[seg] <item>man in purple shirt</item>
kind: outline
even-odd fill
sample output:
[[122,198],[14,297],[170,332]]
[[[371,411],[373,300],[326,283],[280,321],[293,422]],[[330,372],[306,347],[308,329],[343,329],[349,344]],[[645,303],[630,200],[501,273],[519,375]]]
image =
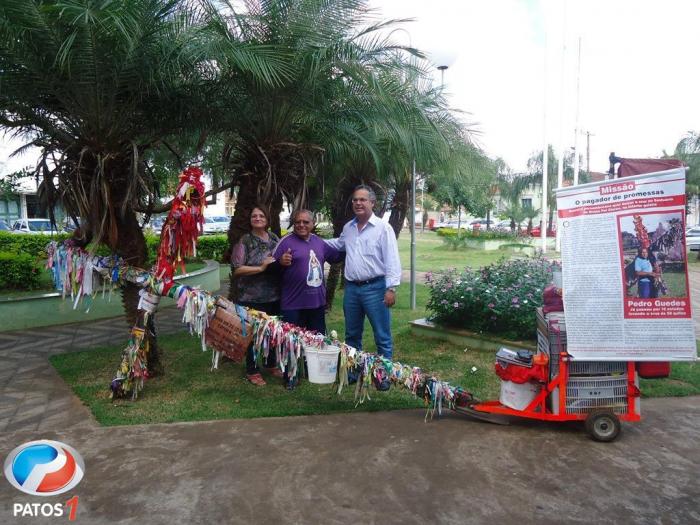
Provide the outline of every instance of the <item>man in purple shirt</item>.
[[324,262],[334,263],[342,260],[342,253],[325,243],[321,238],[311,233],[314,227],[313,215],[307,210],[296,210],[293,215],[293,232],[283,237],[275,249],[273,256],[279,262],[282,269],[281,280],[281,312],[284,320],[304,328],[322,333],[326,333],[325,316],[326,292],[324,274]]

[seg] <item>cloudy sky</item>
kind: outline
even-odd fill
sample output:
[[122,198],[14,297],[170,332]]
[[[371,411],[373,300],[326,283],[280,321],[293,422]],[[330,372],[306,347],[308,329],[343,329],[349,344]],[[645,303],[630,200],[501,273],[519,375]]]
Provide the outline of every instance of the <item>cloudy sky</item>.
[[[436,62],[449,63],[444,82],[453,106],[467,112],[464,116],[478,132],[476,139],[489,155],[502,157],[514,170],[524,170],[528,157],[544,144],[545,55],[547,59],[547,140],[559,150],[560,117],[563,113],[563,141],[566,148],[574,145],[577,55],[579,37],[581,44],[579,129],[590,132],[590,169],[606,172],[609,151],[625,157],[658,157],[665,150],[669,152],[688,130],[700,130],[700,70],[696,66],[696,57],[700,52],[700,32],[696,28],[700,15],[700,2],[691,0],[369,0],[383,18],[415,18],[402,26],[407,30],[394,33],[395,39],[432,53]],[[0,142],[0,163],[6,162],[3,172],[33,163],[33,158],[6,160],[12,146]],[[586,135],[580,135],[579,146],[585,160]],[[562,76],[562,41],[567,45]],[[564,92],[564,111],[560,111],[560,94]],[[441,81],[436,71],[435,82]]]
[[[665,149],[670,152],[681,137],[690,130],[700,130],[700,102],[696,95],[700,87],[700,72],[696,66],[696,54],[700,52],[700,32],[696,30],[700,15],[700,2],[686,0],[372,0],[372,4],[387,18],[415,18],[413,22],[404,24],[413,46],[433,53],[437,61],[454,60],[445,74],[445,83],[452,105],[466,112],[478,131],[477,140],[490,156],[502,156],[513,169],[523,170],[532,151],[542,149],[544,141],[544,101],[546,91],[547,140],[558,149],[560,133],[560,117],[563,113],[563,141],[566,148],[574,145],[576,94],[576,68],[579,36],[581,40],[579,128],[590,133],[590,168],[595,171],[607,171],[609,151],[624,157],[659,157]],[[586,137],[582,134],[578,142],[585,162]],[[394,33],[396,41],[409,39],[404,31]],[[562,76],[562,42],[567,45]],[[564,91],[564,111],[560,110],[560,94]],[[547,59],[547,84],[545,92],[545,55]]]

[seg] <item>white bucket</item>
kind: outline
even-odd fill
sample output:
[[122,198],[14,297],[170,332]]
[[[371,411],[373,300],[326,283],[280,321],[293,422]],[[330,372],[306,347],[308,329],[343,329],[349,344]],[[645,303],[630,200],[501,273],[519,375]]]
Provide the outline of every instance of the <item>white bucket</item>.
[[501,380],[500,403],[505,406],[517,410],[523,410],[535,399],[541,388],[537,383],[529,382],[523,384],[519,384]]
[[325,344],[323,348],[309,346],[304,348],[304,352],[306,360],[309,382],[316,384],[330,384],[335,381],[337,374],[338,355],[340,351],[340,347]]

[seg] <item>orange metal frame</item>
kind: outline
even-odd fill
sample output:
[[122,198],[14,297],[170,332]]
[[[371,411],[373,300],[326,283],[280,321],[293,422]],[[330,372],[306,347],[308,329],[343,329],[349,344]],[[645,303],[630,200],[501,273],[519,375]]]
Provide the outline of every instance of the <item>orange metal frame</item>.
[[[517,410],[504,406],[498,401],[487,401],[476,404],[469,408],[486,413],[522,417],[546,421],[570,421],[585,420],[589,413],[566,413],[566,386],[568,382],[568,356],[567,352],[561,352],[560,357],[559,373],[549,382],[542,385],[540,391],[530,404],[523,410]],[[635,362],[627,362],[628,387],[627,392],[628,409],[626,414],[617,414],[618,418],[622,421],[636,422],[641,420],[639,408],[640,392],[635,383]],[[559,386],[559,414],[555,414],[548,410],[546,404],[547,397]]]

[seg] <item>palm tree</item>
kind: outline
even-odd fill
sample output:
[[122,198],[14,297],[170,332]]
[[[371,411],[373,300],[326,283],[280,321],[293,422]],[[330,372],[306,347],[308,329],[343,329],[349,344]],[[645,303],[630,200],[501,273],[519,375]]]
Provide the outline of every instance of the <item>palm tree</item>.
[[[187,0],[126,0],[119,2],[104,0],[5,0],[0,7],[0,126],[42,150],[37,171],[45,193],[51,201],[60,197],[71,216],[81,218],[83,239],[103,243],[133,266],[143,266],[146,261],[146,244],[134,210],[148,207],[156,190],[155,179],[144,163],[144,154],[169,137],[206,128],[211,115],[203,113],[220,69],[208,57],[208,11],[190,8],[195,5]],[[263,79],[266,71],[259,56],[252,60],[249,50],[238,55],[239,69]],[[138,288],[127,285],[122,293],[128,324],[133,325],[137,318]]]
[[[275,86],[262,86],[253,78],[245,75],[218,101],[225,110],[216,125],[226,139],[224,166],[238,190],[235,213],[229,232],[229,240],[232,245],[247,228],[244,217],[257,200],[270,205],[273,229],[280,230],[276,221],[284,201],[296,207],[307,203],[309,188],[334,181],[340,186],[351,188],[334,177],[357,181],[382,181],[382,186],[394,191],[398,223],[405,215],[406,191],[411,159],[437,154],[444,140],[436,130],[440,119],[446,120],[443,100],[409,82],[412,73],[421,78],[427,76],[419,65],[407,63],[402,54],[421,55],[414,50],[396,45],[379,32],[394,22],[371,23],[365,0],[275,0],[266,2],[247,1],[244,12],[231,5],[219,16],[219,33],[223,42],[236,39],[287,51],[286,63],[279,69]],[[225,60],[221,58],[223,76],[227,75]],[[339,166],[351,172],[340,173]]]
[[532,206],[522,206],[522,214],[523,218],[528,220],[527,233],[529,236],[532,232],[533,223],[533,219],[534,219],[540,215],[541,211],[539,208],[535,208]]
[[[556,208],[556,197],[553,190],[557,187],[558,179],[557,170],[558,160],[556,155],[552,146],[548,144],[548,174],[546,196],[547,194],[547,201],[548,215],[546,227],[551,230],[552,226],[554,211]],[[543,175],[542,177],[543,159],[543,153],[540,151],[531,156],[528,162],[528,182],[542,187]],[[573,153],[564,158],[564,164],[563,177],[564,181],[569,181],[573,182],[573,166],[574,160]],[[585,183],[589,181],[589,176],[587,172],[581,170],[579,179],[580,183]]]
[[532,183],[530,177],[519,174],[512,174],[502,162],[497,176],[497,184],[499,193],[502,200],[506,205],[503,214],[511,220],[511,230],[516,233],[516,228],[519,228],[522,221],[526,218],[524,210],[520,202],[520,197],[523,191]]
[[446,159],[432,178],[431,183],[433,188],[432,195],[441,202],[458,211],[458,223],[461,219],[461,208],[474,215],[482,216],[492,207],[492,192],[495,181],[495,171],[493,163],[484,153],[471,144],[463,143],[455,146],[451,156]]
[[515,233],[520,224],[527,218],[524,208],[518,203],[514,203],[510,202],[503,211],[503,214],[510,219],[511,223],[511,231]]

